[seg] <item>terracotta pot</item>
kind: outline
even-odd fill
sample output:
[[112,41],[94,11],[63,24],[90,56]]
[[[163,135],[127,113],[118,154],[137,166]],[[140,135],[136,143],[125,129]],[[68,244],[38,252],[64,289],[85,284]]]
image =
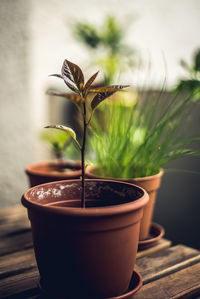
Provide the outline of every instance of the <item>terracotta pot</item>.
[[[157,191],[159,188],[161,183],[161,179],[163,174],[163,169],[161,169],[159,173],[155,175],[141,178],[125,179],[116,179],[114,180],[132,183],[139,186],[143,188],[148,192],[149,196],[149,200],[148,204],[144,207],[144,214],[141,223],[140,233],[139,240],[144,240],[148,238],[151,223],[154,209],[155,199],[156,199]],[[88,166],[86,170],[86,174],[88,178],[93,178],[91,179],[98,178],[102,178],[101,176],[96,175],[97,167],[93,166]],[[106,179],[108,180],[112,178],[103,178]]]
[[41,279],[40,281],[42,288],[49,293],[69,298],[99,298],[112,297],[121,294],[127,290],[130,282],[133,271],[136,258],[138,243],[140,224],[143,212],[143,207],[148,203],[148,194],[141,188],[130,184],[113,181],[91,180],[86,180],[86,209],[80,207],[81,189],[81,180],[66,181],[54,182],[34,187],[28,190],[22,198],[22,203],[28,210],[28,215],[31,222],[35,254]]
[[28,175],[30,187],[36,186],[37,185],[54,181],[66,180],[75,179],[79,179],[81,175],[81,162],[79,161],[61,161],[61,162],[57,160],[49,160],[28,165],[25,170],[26,174]]

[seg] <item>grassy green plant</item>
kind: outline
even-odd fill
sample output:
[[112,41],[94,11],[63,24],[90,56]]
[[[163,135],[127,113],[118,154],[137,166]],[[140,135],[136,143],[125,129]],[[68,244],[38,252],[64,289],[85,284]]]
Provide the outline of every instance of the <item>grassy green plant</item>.
[[[81,199],[82,207],[85,208],[85,150],[86,144],[87,128],[91,120],[93,114],[99,104],[111,95],[128,86],[119,85],[104,87],[99,87],[93,88],[92,85],[96,78],[98,74],[98,72],[92,75],[86,83],[84,81],[84,76],[81,68],[77,65],[67,60],[65,60],[62,66],[61,74],[56,74],[50,75],[62,79],[67,86],[73,93],[63,93],[55,91],[51,91],[51,94],[54,95],[64,97],[68,99],[74,103],[77,107],[82,117],[83,134],[82,143],[80,144],[76,137],[74,130],[68,127],[60,125],[50,125],[45,128],[51,128],[58,129],[65,132],[73,139],[75,143],[81,151],[82,179],[82,197]],[[90,100],[90,104],[88,101],[88,94],[95,94]]]
[[[127,45],[124,41],[126,35],[127,29],[127,24],[122,24],[113,16],[108,16],[104,22],[101,26],[96,26],[92,24],[85,22],[79,22],[75,23],[73,27],[73,31],[74,35],[78,41],[82,42],[92,53],[95,58],[94,64],[96,64],[103,68],[104,72],[104,80],[103,84],[106,85],[112,84],[116,79],[116,75],[126,67],[134,64],[133,56],[136,54],[134,49]],[[130,19],[129,22],[130,25]]]
[[[190,97],[184,98],[172,94],[166,97],[163,90],[155,94],[156,93],[150,92],[143,93],[143,98],[137,98],[131,106],[125,106],[122,104],[110,104],[105,103],[101,110],[101,114],[93,118],[92,125],[92,133],[90,136],[90,144],[93,151],[89,158],[93,164],[98,165],[98,174],[102,176],[114,178],[131,178],[151,176],[159,172],[160,168],[171,161],[185,156],[200,155],[200,151],[193,149],[193,145],[200,141],[200,136],[194,136],[191,131],[186,135],[186,129],[189,128],[189,118],[192,111],[197,108],[198,103],[191,100]],[[118,99],[113,99],[114,103]]]

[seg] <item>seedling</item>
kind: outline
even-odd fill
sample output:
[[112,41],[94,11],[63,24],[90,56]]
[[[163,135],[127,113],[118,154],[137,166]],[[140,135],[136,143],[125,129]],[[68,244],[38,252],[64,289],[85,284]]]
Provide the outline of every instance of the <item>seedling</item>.
[[[75,143],[78,147],[81,153],[81,160],[82,178],[81,176],[82,183],[81,204],[82,208],[85,208],[85,149],[87,132],[87,128],[91,120],[93,114],[98,105],[107,98],[116,92],[125,88],[129,85],[118,85],[98,87],[93,87],[92,85],[96,78],[98,74],[98,72],[92,75],[86,83],[84,81],[84,74],[79,66],[65,59],[61,70],[61,74],[53,74],[49,76],[54,76],[62,79],[67,86],[73,93],[62,93],[55,91],[51,91],[51,94],[54,95],[64,97],[68,99],[76,105],[80,112],[82,116],[83,131],[82,144],[80,144],[76,137],[76,134],[72,128],[60,125],[54,125],[46,126],[46,128],[53,128],[65,131],[65,132],[71,136]],[[95,94],[89,104],[88,100],[88,94]]]
[[63,161],[65,153],[70,145],[72,140],[71,139],[65,132],[52,129],[53,130],[46,131],[42,131],[40,135],[40,139],[47,144],[51,151],[53,156],[59,161]]

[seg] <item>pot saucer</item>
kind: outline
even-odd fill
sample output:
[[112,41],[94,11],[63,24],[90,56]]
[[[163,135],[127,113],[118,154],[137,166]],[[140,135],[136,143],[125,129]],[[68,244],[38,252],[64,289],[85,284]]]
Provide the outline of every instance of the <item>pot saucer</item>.
[[103,299],[127,299],[132,298],[132,295],[138,291],[141,287],[143,282],[142,277],[140,273],[134,270],[132,276],[129,286],[128,290],[124,293],[118,296],[112,297],[107,297]]
[[164,228],[160,225],[156,223],[151,223],[151,225],[149,235],[147,239],[140,241],[139,240],[138,249],[139,251],[142,250],[150,248],[156,245],[156,244],[163,236],[165,232]]
[[[128,299],[132,298],[132,295],[138,291],[141,287],[143,282],[142,277],[140,273],[134,270],[132,275],[128,290],[124,293],[118,296],[113,297],[109,297],[103,298],[101,299]],[[62,299],[68,299],[65,297],[58,297],[56,296],[50,297],[49,298],[50,294],[44,290],[41,284],[41,281],[39,281],[38,285],[42,294],[44,297],[45,298]]]

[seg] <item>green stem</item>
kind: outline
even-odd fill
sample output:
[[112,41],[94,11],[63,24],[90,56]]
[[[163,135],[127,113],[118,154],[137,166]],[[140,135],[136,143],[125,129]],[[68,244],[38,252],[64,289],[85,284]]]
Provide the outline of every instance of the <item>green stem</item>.
[[86,104],[84,101],[83,106],[83,110],[84,108],[83,115],[83,141],[81,149],[81,155],[82,171],[82,189],[81,200],[81,204],[82,208],[85,208],[85,152],[86,136],[87,125],[86,120]]

